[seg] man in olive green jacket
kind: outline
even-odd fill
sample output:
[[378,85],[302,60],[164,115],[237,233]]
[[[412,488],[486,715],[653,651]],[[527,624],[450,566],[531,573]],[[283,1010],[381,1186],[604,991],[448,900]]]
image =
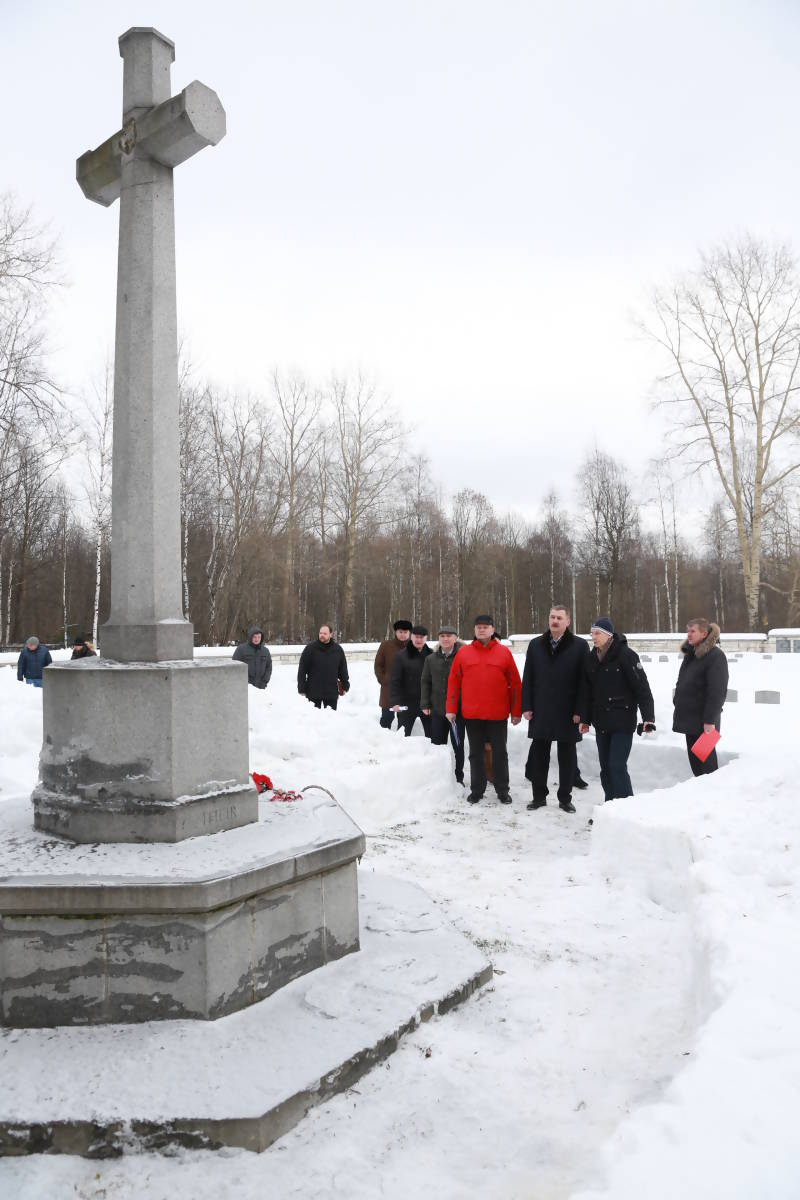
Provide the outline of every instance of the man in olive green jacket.
[[447,686],[450,670],[456,654],[463,644],[457,640],[457,631],[451,626],[445,625],[440,629],[437,650],[426,658],[421,676],[421,707],[423,714],[431,716],[431,744],[446,745],[449,737],[455,753],[455,776],[458,783],[463,783],[464,765],[464,747],[465,725],[460,710],[455,719],[455,733],[445,717]]

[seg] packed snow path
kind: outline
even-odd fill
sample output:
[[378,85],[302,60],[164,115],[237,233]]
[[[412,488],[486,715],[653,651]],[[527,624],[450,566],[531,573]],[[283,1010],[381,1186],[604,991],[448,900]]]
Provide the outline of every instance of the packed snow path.
[[[315,710],[295,693],[293,667],[276,668],[267,695],[251,693],[251,765],[285,789],[316,783],[328,787],[366,832],[368,848],[360,870],[398,874],[422,885],[463,933],[483,948],[495,964],[495,981],[463,1007],[420,1028],[386,1064],[319,1109],[262,1156],[237,1152],[136,1157],[104,1163],[62,1158],[8,1160],[0,1165],[0,1192],[15,1198],[169,1198],[404,1197],[420,1192],[440,1197],[557,1198],[590,1192],[617,1197],[646,1193],[611,1187],[614,1171],[632,1157],[623,1137],[631,1119],[648,1119],[694,1055],[698,1021],[708,1016],[699,997],[696,932],[687,908],[656,901],[639,879],[605,872],[601,856],[590,857],[592,808],[600,798],[594,741],[586,738],[579,753],[590,790],[575,795],[577,814],[562,814],[554,804],[534,814],[525,810],[530,791],[522,776],[528,744],[523,726],[509,731],[513,807],[502,809],[492,794],[473,808],[452,779],[449,751],[378,728],[377,689],[368,663],[352,665],[353,688],[336,713]],[[651,742],[635,741],[630,770],[640,805],[648,791],[690,779],[682,739],[667,733],[677,658],[649,666],[660,734]],[[0,672],[0,709],[9,735],[0,767],[1,796],[29,791],[35,781],[40,697],[16,684],[11,672]],[[762,741],[780,744],[775,715],[741,704],[725,710],[723,744],[743,753]],[[795,663],[738,665],[738,685],[781,688],[796,712]],[[695,1161],[686,1198],[753,1195],[715,1188],[721,1168]],[[760,1198],[795,1196],[782,1176]],[[779,886],[794,889],[796,855]],[[733,1140],[730,1169],[735,1180],[738,1146]],[[734,1076],[718,1079],[723,1091],[733,1086]],[[192,1091],[191,1064],[186,1064],[186,1089]],[[654,1178],[647,1194],[662,1195]],[[744,764],[730,768],[731,785]]]

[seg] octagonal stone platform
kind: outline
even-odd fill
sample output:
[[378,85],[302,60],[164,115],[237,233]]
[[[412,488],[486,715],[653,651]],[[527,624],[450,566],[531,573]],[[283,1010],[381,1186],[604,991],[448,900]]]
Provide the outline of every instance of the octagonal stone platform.
[[449,924],[430,897],[415,885],[363,870],[359,871],[360,951],[299,978],[260,1003],[209,1025],[196,1021],[18,1031],[0,1040],[0,1155],[64,1153],[96,1158],[179,1147],[211,1150],[229,1146],[260,1152],[297,1124],[313,1106],[350,1087],[373,1066],[388,1057],[421,1023],[446,1013],[491,980],[492,968],[481,952]]
[[310,791],[297,803],[272,803],[253,792],[260,813],[258,823],[176,843],[74,845],[30,829],[30,806],[23,800],[8,800],[0,808],[0,1024],[16,1028],[191,1018],[214,1019],[256,1003],[301,975],[359,948],[356,861],[364,851],[364,835],[335,801],[322,791]]

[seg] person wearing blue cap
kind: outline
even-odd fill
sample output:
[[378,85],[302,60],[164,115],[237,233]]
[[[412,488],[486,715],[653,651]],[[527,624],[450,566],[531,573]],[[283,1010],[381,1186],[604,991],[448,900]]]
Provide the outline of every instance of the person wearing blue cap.
[[655,730],[654,702],[647,678],[638,656],[627,643],[626,636],[616,632],[610,618],[600,617],[591,626],[593,648],[585,660],[578,696],[578,709],[581,719],[580,732],[585,733],[593,724],[600,765],[600,779],[606,801],[634,795],[627,764],[637,723],[637,708],[642,714],[642,732]]

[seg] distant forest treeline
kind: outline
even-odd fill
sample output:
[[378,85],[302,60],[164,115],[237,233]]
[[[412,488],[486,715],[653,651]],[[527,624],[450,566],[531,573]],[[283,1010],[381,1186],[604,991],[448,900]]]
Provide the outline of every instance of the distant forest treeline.
[[[668,480],[632,481],[621,464],[597,451],[587,459],[574,481],[581,508],[570,512],[551,494],[544,499],[542,520],[530,524],[514,513],[496,513],[488,497],[467,487],[444,503],[423,457],[412,453],[375,393],[361,381],[336,381],[323,395],[299,380],[274,378],[270,403],[221,396],[209,389],[182,388],[182,509],[184,602],[199,644],[240,640],[252,622],[261,623],[270,642],[308,639],[326,619],[347,640],[378,640],[399,615],[423,622],[435,633],[438,623],[453,621],[467,634],[476,611],[492,610],[503,633],[542,629],[553,599],[573,607],[581,630],[602,612],[624,630],[675,631],[693,615],[708,615],[730,630],[747,628],[747,612],[736,543],[720,503],[714,506],[694,545],[678,537],[674,485]],[[86,520],[78,517],[58,471],[51,470],[47,458],[18,447],[13,486],[8,485],[0,573],[4,643],[19,642],[32,631],[51,643],[92,628],[96,595],[100,624],[107,616],[109,589],[109,427],[101,410],[82,451],[92,463]],[[764,555],[762,626],[797,622],[797,549],[790,511],[773,513]],[[646,485],[655,494],[659,532],[643,532],[641,493]]]
[[[652,336],[673,368],[663,381],[678,434],[709,468],[719,495],[689,541],[678,534],[679,463],[654,463],[645,478],[635,479],[622,463],[598,451],[589,455],[563,493],[542,496],[540,520],[530,523],[514,512],[498,512],[468,473],[460,490],[446,498],[374,384],[360,376],[336,377],[320,388],[299,375],[272,374],[266,398],[235,396],[196,382],[187,368],[180,381],[182,574],[185,611],[201,644],[241,640],[251,623],[261,624],[268,641],[301,642],[329,620],[342,640],[377,640],[399,616],[436,627],[453,622],[468,635],[475,612],[491,610],[503,634],[543,629],[552,601],[570,605],[583,632],[597,614],[609,615],[622,630],[678,631],[690,616],[706,615],[730,630],[796,624],[800,618],[800,523],[796,479],[800,417],[796,397],[800,342],[800,292],[789,252],[746,241],[704,260],[694,278],[656,297]],[[90,399],[76,405],[50,376],[46,350],[47,296],[56,282],[55,248],[9,196],[0,203],[0,644],[17,644],[32,632],[53,645],[98,629],[108,615],[113,390],[110,368]]]

